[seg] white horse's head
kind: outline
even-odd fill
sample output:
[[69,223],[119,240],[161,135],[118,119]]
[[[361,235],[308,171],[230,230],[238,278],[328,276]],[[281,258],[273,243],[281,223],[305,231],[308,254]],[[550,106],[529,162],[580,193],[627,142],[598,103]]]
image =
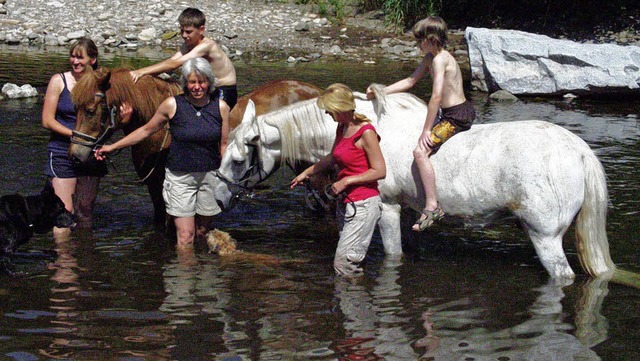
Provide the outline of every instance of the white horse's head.
[[316,98],[294,104],[257,117],[254,104],[250,101],[245,111],[242,122],[231,132],[229,142],[217,174],[221,181],[215,188],[215,195],[225,208],[229,206],[234,197],[264,180],[279,168],[282,163],[287,162],[293,164],[300,161],[315,162],[330,151],[334,136],[336,123],[316,105]]
[[269,135],[261,131],[256,115],[255,104],[249,100],[241,123],[230,133],[228,145],[217,173],[220,180],[214,190],[216,199],[221,202],[224,208],[229,207],[234,197],[246,190],[250,189],[273,172],[280,159],[279,150],[274,153],[262,154],[264,144],[270,141],[277,141],[278,136],[277,130],[269,131]]

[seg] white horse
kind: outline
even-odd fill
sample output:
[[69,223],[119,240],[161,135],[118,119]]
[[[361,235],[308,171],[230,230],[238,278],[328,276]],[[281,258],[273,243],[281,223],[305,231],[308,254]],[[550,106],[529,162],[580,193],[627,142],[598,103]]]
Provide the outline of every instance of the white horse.
[[[576,218],[576,246],[582,266],[590,276],[613,275],[616,268],[610,256],[606,230],[606,217],[608,198],[605,175],[602,165],[588,145],[580,138],[564,128],[544,121],[531,120],[489,124],[478,124],[448,140],[431,159],[435,169],[437,189],[440,205],[446,214],[465,217],[485,216],[506,209],[518,217],[531,240],[544,268],[553,278],[571,278],[575,275],[568,262],[562,246],[562,237]],[[248,106],[241,124],[233,132],[219,171],[220,182],[216,187],[216,196],[226,207],[237,192],[233,185],[249,188],[268,177],[284,162],[299,161],[315,162],[330,151],[335,137],[336,123],[316,106],[316,100],[312,99],[257,117],[252,106]],[[426,116],[427,108],[424,102],[409,93],[383,95],[377,87],[376,99],[369,101],[357,92],[356,111],[371,119],[381,138],[380,145],[387,164],[387,176],[378,183],[384,208],[378,224],[386,255],[402,254],[400,219],[401,207],[410,207],[417,211],[424,207],[424,195],[412,154]]]

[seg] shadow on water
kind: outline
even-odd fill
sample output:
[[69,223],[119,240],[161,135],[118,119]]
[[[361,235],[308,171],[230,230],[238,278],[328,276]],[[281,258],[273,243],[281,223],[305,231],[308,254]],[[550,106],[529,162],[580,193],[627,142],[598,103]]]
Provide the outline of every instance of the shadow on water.
[[[54,240],[50,234],[37,236],[21,248],[15,262],[24,275],[17,278],[0,277],[0,310],[1,314],[0,353],[7,359],[154,359],[331,360],[338,359],[387,360],[444,359],[509,360],[532,359],[640,359],[640,336],[636,331],[640,306],[640,291],[579,275],[574,284],[556,285],[549,281],[524,233],[509,219],[480,229],[444,222],[423,236],[405,242],[407,253],[402,259],[385,258],[377,234],[366,260],[365,276],[353,282],[334,277],[332,259],[339,232],[334,217],[306,210],[301,190],[289,190],[290,170],[279,171],[264,187],[242,201],[238,207],[215,218],[214,227],[230,232],[243,251],[269,255],[277,261],[267,262],[221,258],[208,254],[200,243],[192,253],[175,253],[171,238],[152,229],[152,209],[145,188],[137,184],[128,151],[113,159],[117,169],[102,180],[91,233],[75,233],[67,240]],[[640,192],[640,130],[636,103],[526,99],[512,104],[488,102],[485,94],[471,94],[479,115],[478,122],[509,121],[536,118],[560,124],[585,139],[598,154],[607,172],[611,202],[608,225],[612,257],[621,268],[640,271],[640,257],[636,246],[640,227],[638,216]],[[42,187],[47,133],[40,126],[41,98],[0,102],[0,193],[35,193]],[[294,65],[245,61],[237,63],[241,92],[275,78],[295,78],[323,86],[339,81],[363,91],[375,72],[376,82],[387,83],[410,74],[416,64],[373,64],[311,63]],[[66,67],[66,53],[43,52],[0,56],[0,82],[28,82],[43,90],[51,74]],[[112,67],[127,61],[148,65],[149,59],[126,60],[126,54],[107,54],[102,63]],[[570,230],[564,242],[572,267],[580,271]],[[425,98],[429,85],[425,82],[413,92]],[[3,70],[18,67],[14,74]]]

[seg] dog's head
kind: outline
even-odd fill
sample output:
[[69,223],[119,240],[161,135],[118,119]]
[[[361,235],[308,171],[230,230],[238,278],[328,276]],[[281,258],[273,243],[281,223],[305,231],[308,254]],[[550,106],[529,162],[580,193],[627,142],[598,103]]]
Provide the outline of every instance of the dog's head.
[[237,248],[237,244],[235,240],[226,232],[215,229],[208,232],[206,238],[207,244],[209,248],[209,253],[216,253],[222,256],[231,254],[235,252]]
[[48,181],[44,188],[39,195],[31,196],[27,197],[29,208],[30,217],[33,223],[34,232],[39,233],[45,233],[49,231],[54,227],[64,228],[73,226],[75,223],[75,216],[65,208],[65,206],[61,199],[56,195],[53,188]]

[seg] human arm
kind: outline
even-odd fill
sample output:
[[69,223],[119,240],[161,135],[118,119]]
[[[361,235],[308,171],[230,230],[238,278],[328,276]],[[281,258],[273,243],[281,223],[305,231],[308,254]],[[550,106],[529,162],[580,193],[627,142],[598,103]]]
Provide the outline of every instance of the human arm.
[[225,100],[220,100],[219,105],[222,118],[221,134],[220,147],[220,151],[221,157],[223,157],[227,147],[230,129],[229,121],[230,115],[230,108]]
[[176,111],[176,103],[174,97],[170,97],[161,103],[153,117],[144,125],[126,136],[115,143],[109,145],[105,145],[99,148],[95,152],[95,157],[99,160],[104,160],[106,155],[107,154],[119,149],[134,145],[147,138],[164,127],[164,126],[175,113]]
[[437,57],[433,59],[432,68],[432,75],[433,79],[432,92],[428,105],[427,115],[425,121],[421,135],[418,142],[420,146],[426,149],[430,149],[434,145],[431,139],[431,131],[439,112],[443,97],[445,78],[445,70],[446,64],[443,58]]
[[60,95],[64,88],[64,84],[60,74],[54,74],[51,78],[48,84],[44,99],[44,102],[41,119],[41,123],[43,127],[61,135],[68,137],[72,137],[72,130],[66,127],[55,119],[56,112]]
[[[413,87],[419,80],[423,78],[425,73],[429,70],[429,65],[432,59],[431,54],[426,54],[418,66],[411,75],[407,77],[385,87],[383,90],[385,94],[389,94],[406,91]],[[374,99],[374,94],[372,88],[368,86],[366,93],[368,99]]]
[[356,143],[356,145],[360,145],[366,154],[369,165],[369,169],[362,173],[346,177],[332,184],[332,190],[336,195],[342,192],[349,186],[369,183],[386,177],[386,165],[379,143],[377,134],[374,130],[368,129],[370,130],[365,130],[360,138]]
[[187,60],[199,57],[203,57],[207,58],[211,45],[209,42],[204,42],[194,47],[192,50],[184,54],[180,51],[176,52],[172,57],[163,61],[140,69],[134,70],[130,72],[134,82],[135,82],[144,75],[154,75],[175,70],[182,66]]
[[321,174],[327,172],[332,169],[335,163],[332,153],[329,153],[322,158],[317,162],[303,171],[292,180],[290,184],[290,188],[293,188],[304,183],[309,177],[315,174]]

